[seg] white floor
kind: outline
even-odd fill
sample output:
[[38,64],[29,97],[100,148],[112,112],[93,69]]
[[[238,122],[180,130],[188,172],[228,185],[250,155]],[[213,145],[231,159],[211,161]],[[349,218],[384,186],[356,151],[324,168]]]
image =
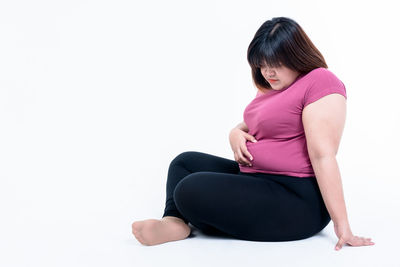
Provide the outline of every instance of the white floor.
[[[197,229],[193,228],[192,236],[184,240],[166,243],[156,246],[143,246],[132,236],[130,226],[133,221],[149,218],[160,218],[164,207],[164,186],[161,180],[155,182],[160,186],[153,190],[149,189],[155,181],[142,181],[140,185],[138,180],[122,179],[106,182],[105,176],[99,176],[98,183],[73,182],[60,185],[50,184],[38,191],[43,184],[29,183],[25,185],[8,181],[8,190],[1,192],[0,266],[8,267],[83,266],[191,266],[241,266],[245,265],[260,266],[400,266],[398,254],[399,222],[397,188],[387,188],[383,183],[373,179],[364,178],[363,190],[349,182],[345,182],[346,196],[351,225],[354,234],[372,238],[376,245],[367,247],[355,247],[345,246],[339,251],[334,250],[337,239],[333,230],[332,222],[320,233],[308,239],[290,242],[253,242],[220,237],[206,236]],[[376,194],[367,196],[373,190]]]

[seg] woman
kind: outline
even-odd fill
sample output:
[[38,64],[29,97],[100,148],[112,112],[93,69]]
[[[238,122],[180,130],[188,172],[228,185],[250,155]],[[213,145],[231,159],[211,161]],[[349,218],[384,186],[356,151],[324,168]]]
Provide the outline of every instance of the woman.
[[353,235],[348,221],[336,155],[344,126],[347,94],[344,84],[329,70],[323,56],[313,44],[300,26],[290,18],[277,17],[262,24],[249,45],[247,56],[252,72],[253,81],[258,90],[256,96],[244,110],[244,121],[230,131],[229,138],[235,161],[200,152],[189,151],[179,154],[171,163],[168,170],[166,206],[161,220],[151,219],[132,223],[132,231],[139,242],[145,245],[154,245],[184,239],[192,233],[188,222],[207,234],[222,235],[245,240],[258,241],[286,241],[304,239],[312,236],[324,229],[332,218],[338,241],[334,249],[339,250],[345,243],[354,246],[374,245],[371,239]]

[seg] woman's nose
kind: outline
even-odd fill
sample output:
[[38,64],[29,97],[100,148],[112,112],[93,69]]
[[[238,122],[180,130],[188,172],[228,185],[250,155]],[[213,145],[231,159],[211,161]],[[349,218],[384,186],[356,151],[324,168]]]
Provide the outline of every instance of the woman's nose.
[[269,69],[265,71],[265,74],[268,78],[276,76],[275,75],[275,71],[273,69]]

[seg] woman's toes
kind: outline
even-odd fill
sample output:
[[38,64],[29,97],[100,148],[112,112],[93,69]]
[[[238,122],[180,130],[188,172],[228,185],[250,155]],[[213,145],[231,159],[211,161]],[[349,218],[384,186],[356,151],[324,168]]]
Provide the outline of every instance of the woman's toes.
[[132,231],[138,241],[144,245],[154,245],[172,241],[180,240],[186,238],[190,233],[190,228],[182,223],[181,221],[169,219],[167,220],[149,219],[142,221],[132,223]]
[[141,221],[137,221],[133,223],[132,224],[132,232],[139,232],[143,226],[143,223]]
[[145,241],[139,232],[136,236],[136,239],[143,245],[147,245]]

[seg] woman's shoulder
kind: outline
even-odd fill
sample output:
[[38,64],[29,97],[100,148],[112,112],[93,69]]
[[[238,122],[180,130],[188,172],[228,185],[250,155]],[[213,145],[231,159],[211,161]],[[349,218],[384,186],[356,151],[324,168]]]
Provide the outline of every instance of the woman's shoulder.
[[312,70],[304,76],[307,76],[314,79],[323,78],[329,78],[329,77],[337,79],[336,75],[333,72],[326,68],[320,67]]
[[331,92],[335,91],[340,92],[345,95],[346,93],[346,89],[344,83],[331,71],[325,68],[316,68],[308,73],[307,86],[305,86],[306,93],[306,97],[314,95],[320,95],[326,92]]

